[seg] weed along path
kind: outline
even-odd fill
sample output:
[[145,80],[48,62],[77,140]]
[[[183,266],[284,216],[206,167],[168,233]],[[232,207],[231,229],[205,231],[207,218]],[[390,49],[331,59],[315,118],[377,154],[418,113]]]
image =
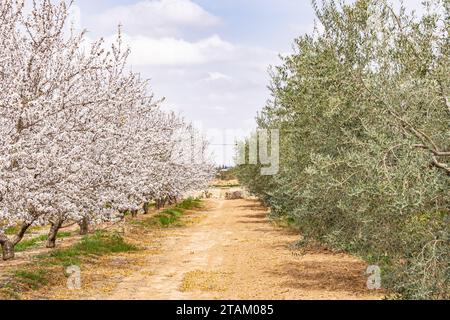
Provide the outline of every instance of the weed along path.
[[27,298],[90,299],[289,299],[379,299],[383,297],[382,293],[366,289],[365,264],[352,256],[334,253],[321,249],[312,249],[302,252],[292,246],[299,238],[298,234],[288,229],[277,226],[267,219],[267,211],[254,199],[226,200],[218,198],[204,200],[203,209],[187,215],[190,223],[180,226],[140,233],[139,229],[127,230],[137,245],[147,248],[141,252],[119,254],[106,257],[90,267],[81,267],[82,286],[81,290],[69,290],[62,286],[35,292]]

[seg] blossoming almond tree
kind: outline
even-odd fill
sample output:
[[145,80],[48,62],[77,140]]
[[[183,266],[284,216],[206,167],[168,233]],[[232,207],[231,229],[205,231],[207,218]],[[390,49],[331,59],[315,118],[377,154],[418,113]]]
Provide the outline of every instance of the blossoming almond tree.
[[[191,127],[174,115],[161,112],[158,102],[148,92],[147,82],[140,79],[140,75],[126,71],[126,63],[129,51],[122,46],[120,32],[117,40],[108,51],[101,40],[87,46],[83,32],[67,31],[68,6],[63,1],[56,5],[49,0],[34,1],[31,13],[25,14],[22,2],[9,0],[0,2],[0,81],[0,242],[5,260],[14,257],[14,247],[32,224],[51,225],[47,245],[54,248],[57,232],[65,221],[78,221],[85,231],[88,223],[98,223],[115,219],[121,210],[136,210],[145,202],[156,199],[175,197],[190,189],[200,186],[211,176],[212,166],[207,163],[187,163],[182,166],[172,161],[172,151],[180,147],[186,148],[185,142],[173,139],[175,130]],[[4,234],[5,227],[21,224],[18,233],[11,238]],[[203,147],[205,142],[200,139],[200,143]]]
[[80,97],[91,98],[82,92],[83,88],[79,80],[81,75],[90,68],[95,68],[94,58],[100,49],[99,44],[93,44],[90,55],[80,56],[82,33],[63,34],[68,12],[64,2],[54,6],[50,1],[33,2],[31,13],[25,15],[23,2],[17,1],[2,1],[0,11],[7,13],[2,15],[1,30],[2,56],[1,91],[6,94],[1,100],[0,177],[2,182],[0,218],[8,224],[21,222],[20,231],[11,240],[4,235],[0,236],[4,259],[13,257],[13,248],[21,239],[28,228],[34,223],[44,223],[47,215],[53,213],[57,208],[53,203],[62,199],[55,199],[55,191],[64,176],[63,167],[59,165],[72,154],[61,154],[62,148],[68,138],[67,131],[59,131],[74,109],[88,100],[80,101]]

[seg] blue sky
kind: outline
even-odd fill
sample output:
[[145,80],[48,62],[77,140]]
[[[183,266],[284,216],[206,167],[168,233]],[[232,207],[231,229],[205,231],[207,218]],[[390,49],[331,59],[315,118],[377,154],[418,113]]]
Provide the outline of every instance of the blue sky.
[[[313,29],[314,14],[310,0],[126,0],[77,0],[73,9],[73,17],[77,26],[89,29],[89,37],[113,39],[118,23],[123,24],[124,39],[131,48],[130,67],[150,80],[151,88],[157,97],[166,97],[164,108],[174,110],[196,124],[210,138],[216,163],[232,164],[233,146],[220,146],[224,144],[233,144],[236,137],[242,137],[253,129],[256,114],[264,105],[269,96],[267,87],[269,83],[268,67],[279,63],[278,55],[290,53],[292,43],[295,38]],[[418,8],[419,0],[405,0],[411,8]]]

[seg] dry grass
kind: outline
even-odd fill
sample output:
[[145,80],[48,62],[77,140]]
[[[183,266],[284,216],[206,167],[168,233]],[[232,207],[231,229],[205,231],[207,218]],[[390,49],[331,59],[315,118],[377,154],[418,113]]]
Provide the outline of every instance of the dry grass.
[[[151,216],[140,216],[134,220],[127,216],[126,222],[112,227],[99,233],[106,235],[106,238],[98,239],[98,233],[84,238],[76,237],[75,241],[70,241],[70,245],[53,250],[38,251],[35,255],[30,254],[23,258],[28,260],[18,264],[6,264],[0,275],[0,299],[56,299],[60,300],[73,299],[88,299],[93,296],[101,295],[106,296],[115,289],[123,279],[140,270],[144,267],[149,256],[161,254],[164,250],[162,240],[165,236],[166,229],[162,229],[157,225],[151,226],[142,222]],[[189,200],[177,205],[179,211],[184,213],[177,218],[178,225],[191,225],[201,220],[201,216],[195,214],[200,207],[200,202]],[[67,288],[67,280],[66,267],[72,265],[79,265],[81,270],[81,290],[71,290]],[[152,275],[147,272],[147,276]]]
[[232,274],[228,272],[214,272],[197,270],[186,273],[184,276],[180,288],[180,292],[204,291],[202,292],[223,292],[228,290],[230,282],[229,278]]

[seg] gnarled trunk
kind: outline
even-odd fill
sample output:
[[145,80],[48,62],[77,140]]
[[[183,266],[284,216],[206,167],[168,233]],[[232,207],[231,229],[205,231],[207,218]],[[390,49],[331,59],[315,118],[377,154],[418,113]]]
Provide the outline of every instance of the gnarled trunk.
[[12,239],[5,235],[0,235],[0,243],[2,250],[2,257],[5,261],[13,259],[15,255],[14,249],[17,244],[22,240],[24,235],[27,230],[32,224],[33,223],[23,223],[19,231],[16,235],[14,235]]
[[49,232],[46,247],[49,248],[55,248],[56,246],[56,242],[57,234],[63,223],[63,219],[59,219],[54,222],[51,223],[51,227]]
[[86,217],[83,218],[83,219],[78,222],[78,224],[80,228],[80,235],[87,235],[89,232],[89,219]]
[[5,261],[13,259],[15,255],[14,250],[14,245],[11,240],[9,240],[6,236],[5,238],[7,239],[2,239],[0,240],[0,244],[2,248],[2,257]]

